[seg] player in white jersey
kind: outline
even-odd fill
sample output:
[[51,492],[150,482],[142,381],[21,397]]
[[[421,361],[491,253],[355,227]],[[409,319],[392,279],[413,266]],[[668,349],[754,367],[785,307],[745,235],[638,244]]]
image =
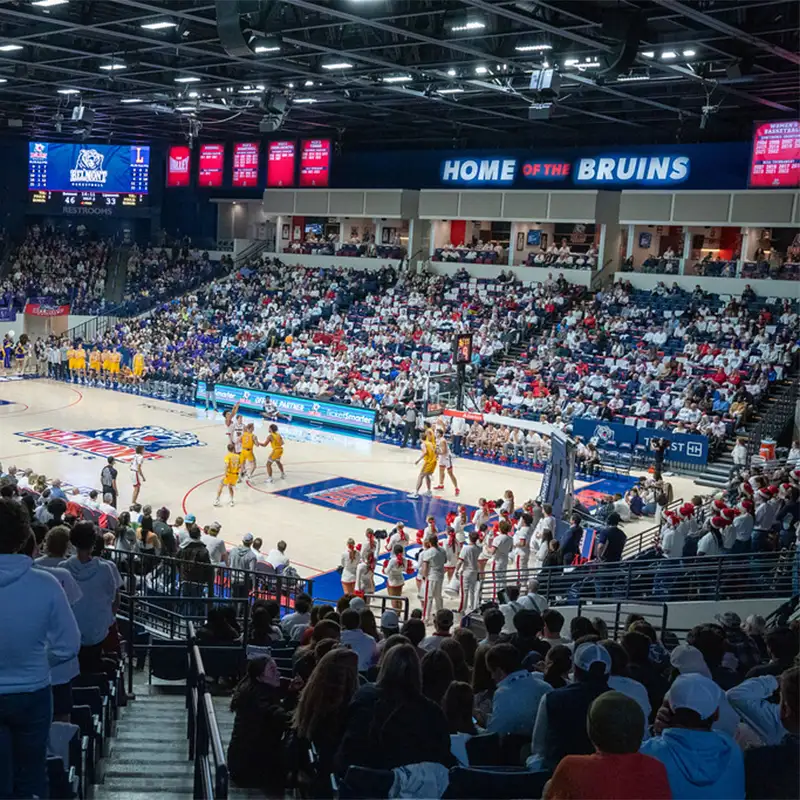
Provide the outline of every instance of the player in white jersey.
[[237,402],[232,409],[224,414],[224,418],[226,429],[226,434],[229,444],[236,446],[235,433],[234,429],[235,421],[239,407],[239,403]]
[[476,530],[469,533],[469,543],[462,546],[459,556],[457,570],[460,586],[460,598],[459,613],[466,614],[478,609],[480,602],[479,582],[480,578],[479,558],[480,554],[479,535]]
[[453,470],[453,462],[452,455],[443,430],[437,428],[436,435],[436,447],[439,470],[439,485],[434,487],[435,491],[444,489],[444,481],[446,471],[454,487],[456,497],[460,494],[458,483]]
[[135,447],[135,452],[131,459],[130,464],[131,478],[133,486],[132,500],[132,504],[137,503],[142,483],[146,480],[142,470],[144,458],[144,447],[141,445]]
[[242,414],[237,414],[233,422],[233,442],[235,447],[235,451],[237,454],[241,452],[242,435],[245,428]]

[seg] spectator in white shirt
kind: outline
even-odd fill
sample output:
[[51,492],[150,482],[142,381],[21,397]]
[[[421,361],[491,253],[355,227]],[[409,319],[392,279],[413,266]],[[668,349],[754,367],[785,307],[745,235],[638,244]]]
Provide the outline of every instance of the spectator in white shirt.
[[280,571],[290,564],[290,560],[285,553],[287,546],[286,541],[280,540],[274,549],[270,550],[266,557],[266,562],[272,566],[276,571]]
[[217,522],[213,522],[208,528],[208,532],[201,535],[201,541],[205,544],[209,554],[212,565],[219,566],[228,564],[228,553],[225,541],[218,537],[221,530],[221,524]]

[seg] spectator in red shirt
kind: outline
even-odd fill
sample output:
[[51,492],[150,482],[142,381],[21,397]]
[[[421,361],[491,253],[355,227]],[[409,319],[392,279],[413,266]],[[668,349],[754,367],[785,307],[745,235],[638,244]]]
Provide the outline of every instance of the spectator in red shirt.
[[596,698],[588,711],[588,734],[597,752],[591,755],[567,755],[559,763],[543,794],[545,800],[666,800],[672,797],[666,771],[662,762],[638,752],[645,723],[644,713],[636,701],[616,691],[609,691]]

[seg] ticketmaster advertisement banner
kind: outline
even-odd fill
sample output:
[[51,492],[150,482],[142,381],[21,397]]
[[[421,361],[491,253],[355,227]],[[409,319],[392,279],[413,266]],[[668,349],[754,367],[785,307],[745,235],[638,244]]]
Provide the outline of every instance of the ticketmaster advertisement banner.
[[[318,424],[324,426],[342,428],[372,435],[376,415],[375,410],[269,392],[220,384],[216,384],[215,393],[217,404],[231,406],[237,403],[244,409],[263,412],[267,400],[274,404],[280,414],[295,419]],[[197,383],[196,400],[204,404],[206,395],[205,384],[202,380]]]
[[644,446],[649,453],[651,440],[655,437],[668,439],[670,445],[666,457],[666,461],[679,462],[689,464],[706,464],[708,457],[708,437],[697,434],[675,433],[668,429],[659,429],[643,427],[639,428],[629,425],[592,419],[581,418],[573,420],[573,435],[581,437],[585,442],[595,440],[600,448],[619,449],[621,444],[628,445],[631,449],[637,445]]

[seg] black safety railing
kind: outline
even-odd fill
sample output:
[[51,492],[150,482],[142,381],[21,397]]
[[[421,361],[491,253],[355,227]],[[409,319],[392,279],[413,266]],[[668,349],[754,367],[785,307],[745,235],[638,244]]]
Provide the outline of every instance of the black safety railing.
[[620,601],[607,604],[598,604],[592,601],[580,600],[577,606],[577,616],[582,616],[593,619],[600,619],[606,624],[609,639],[618,640],[627,632],[625,625],[628,615],[634,613],[644,618],[646,622],[650,623],[660,637],[666,631],[669,613],[669,607],[667,603],[642,600],[632,601]]
[[770,396],[775,400],[768,407],[750,433],[747,442],[747,463],[749,464],[753,456],[759,453],[762,440],[771,439],[779,440],[794,419],[797,405],[800,381],[793,379],[785,389],[776,391]]
[[189,669],[186,684],[186,703],[188,715],[187,728],[187,736],[189,744],[189,757],[194,763],[193,796],[196,800],[224,800],[228,795],[229,776],[222,742],[211,695],[207,688],[205,671],[193,624],[189,621],[188,634],[188,655]]
[[603,600],[714,601],[755,598],[788,597],[797,591],[798,580],[796,551],[792,549],[773,552],[763,552],[670,559],[659,557],[634,558],[618,562],[591,561],[579,566],[551,567],[538,570],[509,570],[502,572],[487,573],[480,587],[481,602],[497,599],[499,590],[506,585],[519,585],[524,587],[532,577],[539,581],[538,592],[552,604],[574,604],[587,599]]
[[[385,595],[371,594],[364,594],[363,597],[367,608],[374,612],[376,617],[380,617],[385,610],[392,610],[396,611],[401,622],[407,621],[410,615],[410,605],[408,597],[401,597]],[[327,605],[336,606],[338,599],[329,599],[314,597],[314,605]]]
[[226,566],[199,564],[168,556],[158,556],[113,549],[108,549],[105,555],[115,563],[123,578],[125,594],[136,596],[147,596],[153,599],[175,597],[200,599],[207,598],[220,600],[248,598],[252,601],[261,600],[277,602],[282,611],[293,611],[296,596],[301,593],[313,594],[313,580],[256,570],[252,571],[231,568]]

